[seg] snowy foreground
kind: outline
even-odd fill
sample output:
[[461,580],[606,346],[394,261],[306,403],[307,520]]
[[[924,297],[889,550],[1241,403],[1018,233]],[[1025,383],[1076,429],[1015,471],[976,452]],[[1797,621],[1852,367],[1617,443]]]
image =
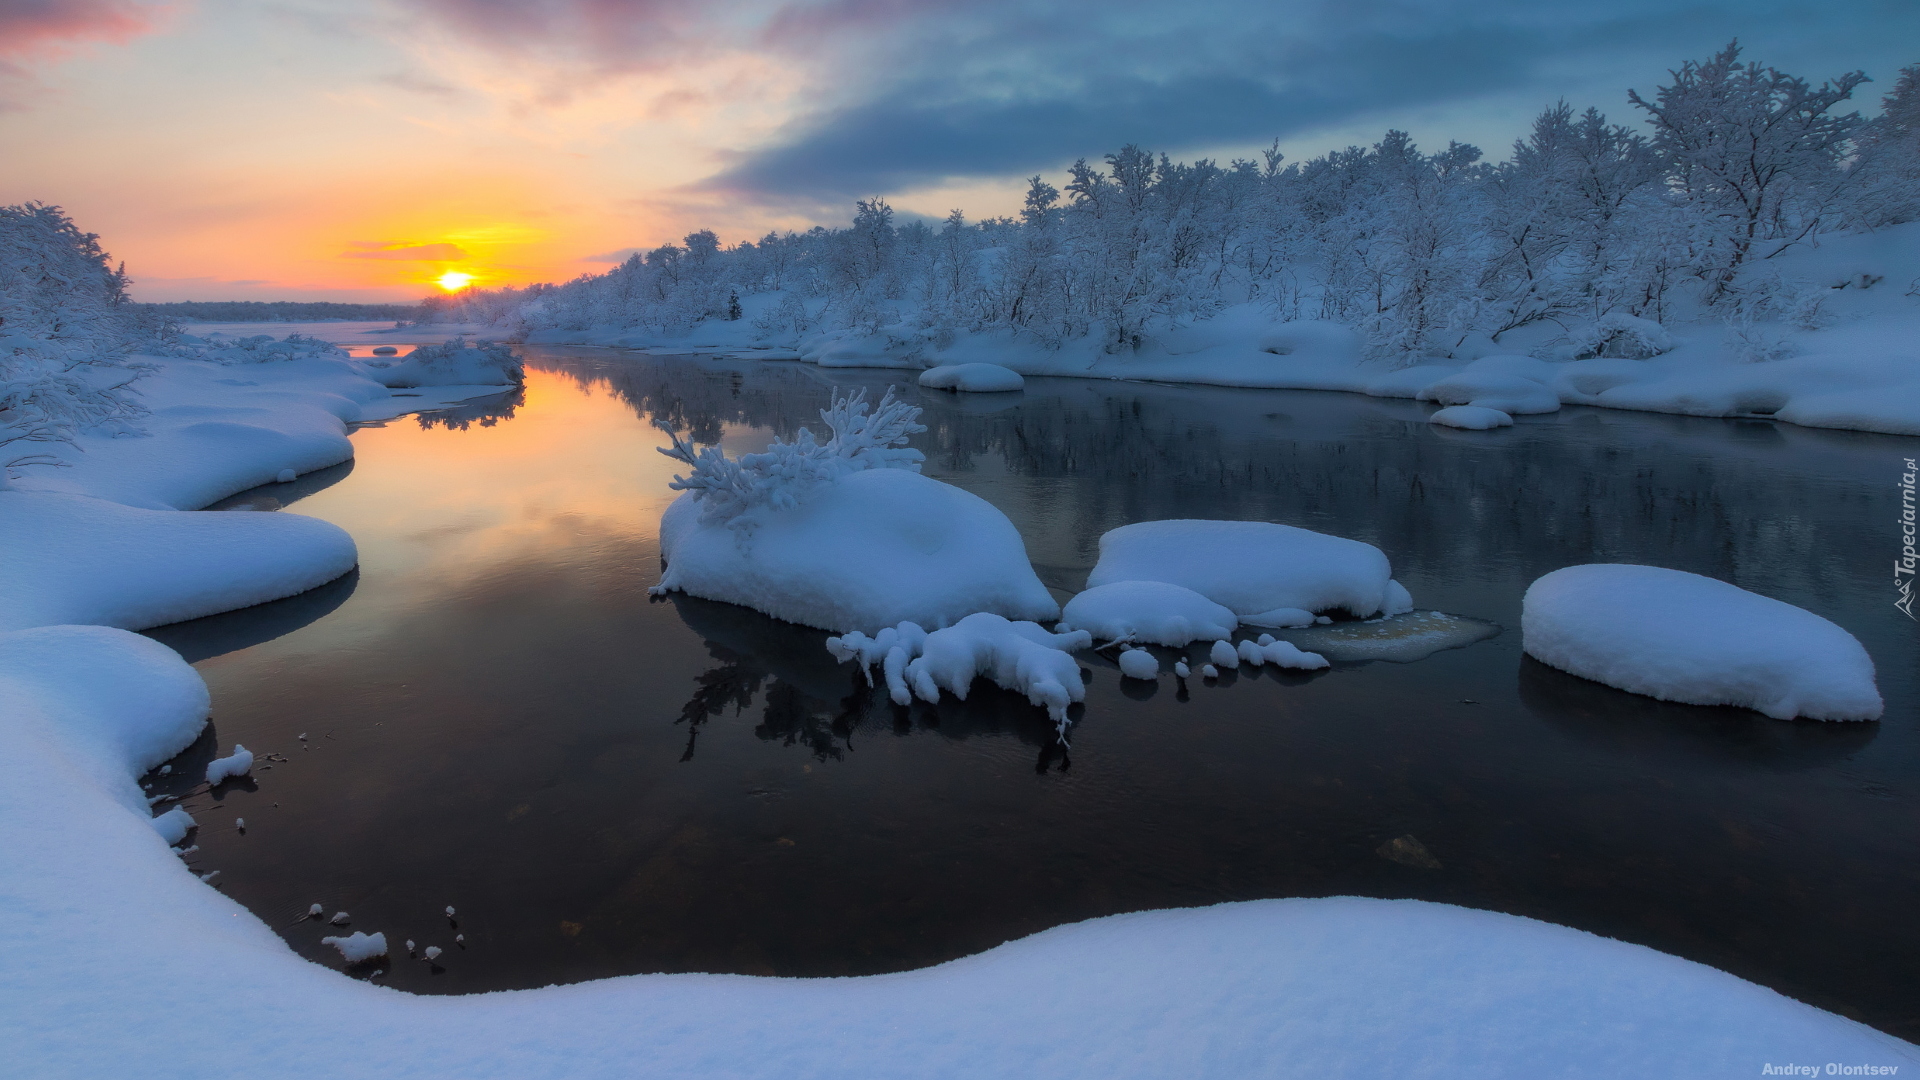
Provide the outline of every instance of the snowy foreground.
[[[421,407],[340,361],[293,360],[238,366],[174,357],[141,386],[153,411],[147,439],[85,439],[71,469],[39,470],[4,494],[0,558],[7,622],[0,634],[0,852],[0,1038],[8,1074],[44,1078],[198,1078],[240,1070],[262,1077],[740,1077],[1753,1076],[1770,1065],[1920,1067],[1920,1049],[1696,963],[1527,919],[1417,902],[1343,899],[1269,901],[1113,917],[1062,927],[933,969],[853,980],[651,975],[461,998],[415,997],[348,978],[293,955],[267,924],[186,870],[156,826],[137,779],[196,739],[210,710],[206,684],[172,650],[122,629],[280,596],[350,564],[351,539],[297,514],[181,514],[239,489],[346,459],[345,422]],[[974,619],[903,648],[907,682],[953,690],[974,652]],[[1302,598],[1364,608],[1395,606],[1384,560],[1350,552],[1366,595]],[[1033,639],[1007,663],[1045,666],[1067,654]]]

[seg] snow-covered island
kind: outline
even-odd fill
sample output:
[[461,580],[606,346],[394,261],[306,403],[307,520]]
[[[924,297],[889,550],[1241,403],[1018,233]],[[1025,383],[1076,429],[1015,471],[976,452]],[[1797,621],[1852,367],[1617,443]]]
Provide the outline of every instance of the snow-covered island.
[[[1920,1068],[1920,1048],[1707,966],[1546,922],[1410,899],[1280,899],[1123,915],[1066,925],[925,970],[841,980],[645,974],[453,999],[408,995],[310,963],[178,858],[201,823],[142,792],[139,779],[197,739],[212,707],[206,682],[174,651],[133,631],[302,593],[354,568],[354,538],[330,523],[287,513],[193,514],[221,497],[350,459],[349,426],[504,390],[525,375],[510,349],[458,340],[366,361],[303,337],[192,335],[133,317],[101,245],[52,207],[0,207],[0,593],[0,1032],[10,1070],[33,1077],[200,1077],[240,1067],[272,1077],[972,1077],[1752,1075],[1781,1061]],[[862,202],[854,226],[721,248],[711,232],[557,289],[479,294],[455,309],[525,341],[586,342],[935,372],[926,389],[1010,394],[1029,376],[1055,375],[1345,390],[1433,402],[1437,424],[1483,432],[1409,436],[1485,440],[1571,403],[1920,435],[1920,178],[1912,69],[1874,122],[1837,114],[1854,84],[1793,90],[1796,126],[1732,131],[1702,108],[1752,80],[1731,52],[1685,69],[1646,107],[1653,138],[1557,106],[1503,164],[1482,165],[1471,146],[1421,154],[1403,135],[1306,163],[1175,164],[1131,148],[1075,170],[1066,196],[1036,178],[1020,221],[895,226],[884,202]],[[667,428],[683,494],[661,520],[662,592],[681,591],[836,633],[824,646],[900,704],[965,696],[981,677],[1018,692],[1065,730],[1086,689],[1078,655],[1114,646],[1127,679],[1159,680],[1162,649],[1204,649],[1207,674],[1244,664],[1323,673],[1348,657],[1419,656],[1493,631],[1437,612],[1417,614],[1386,550],[1348,537],[1268,521],[1134,520],[1105,534],[1087,587],[1062,606],[1037,576],[1018,528],[987,500],[920,473],[916,408],[847,394],[828,401],[823,424],[737,458]],[[1795,716],[1866,720],[1883,709],[1864,650],[1842,627],[1734,585],[1658,568],[1577,566],[1544,575],[1527,595],[1525,648],[1547,665],[1639,694]],[[338,912],[326,942],[349,965],[388,963],[401,943]],[[238,745],[204,774],[211,784],[245,777],[254,755]],[[1763,184],[1741,179],[1736,152],[1778,163]],[[1262,629],[1330,642],[1326,656]]]

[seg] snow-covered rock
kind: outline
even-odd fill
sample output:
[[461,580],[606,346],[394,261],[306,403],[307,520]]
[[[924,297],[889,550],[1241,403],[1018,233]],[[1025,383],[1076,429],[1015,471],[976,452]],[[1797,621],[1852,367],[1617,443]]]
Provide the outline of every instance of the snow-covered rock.
[[357,931],[345,937],[333,936],[322,937],[321,944],[335,947],[347,963],[354,964],[387,955],[388,946],[383,932],[368,934]]
[[152,818],[151,825],[168,845],[178,845],[197,824],[189,813],[179,806],[175,806],[165,813]]
[[1260,642],[1242,640],[1237,647],[1237,660],[1253,666],[1268,664],[1288,669],[1303,670],[1316,670],[1328,668],[1331,663],[1321,655],[1303,651],[1287,641],[1271,640]]
[[1872,661],[1858,640],[1835,624],[1808,611],[1711,578],[1670,569],[1626,564],[1591,564],[1559,569],[1536,580],[1523,597],[1523,647],[1529,655],[1563,671],[1625,690],[1679,703],[1744,706],[1780,719],[1869,720],[1883,713]]
[[1123,675],[1130,678],[1145,680],[1156,680],[1160,673],[1158,659],[1145,649],[1129,649],[1121,652],[1116,661]]
[[1053,619],[1060,609],[1034,573],[1018,531],[1002,512],[976,495],[918,474],[920,452],[903,448],[919,410],[894,401],[890,394],[869,414],[863,395],[839,397],[820,415],[835,435],[822,443],[803,427],[793,442],[775,441],[766,452],[731,460],[712,447],[697,451],[677,435],[667,455],[694,466],[693,476],[676,478],[673,486],[686,490],[661,517],[661,550],[667,566],[655,594],[674,591],[748,606],[784,620],[834,630],[871,632],[906,621],[941,628],[975,612],[992,612],[1018,620]]
[[978,362],[942,366],[929,369],[920,375],[918,382],[921,387],[969,392],[1006,392],[1024,389],[1024,379],[1020,374],[1008,368],[991,363]]
[[211,786],[231,777],[245,776],[249,773],[255,756],[242,745],[235,743],[234,754],[209,761],[204,781]]
[[[1551,413],[1559,410],[1562,404],[1558,395],[1543,381],[1513,372],[1512,367],[1523,365],[1550,381],[1557,373],[1552,365],[1527,357],[1489,357],[1472,364],[1458,373],[1429,384],[1417,392],[1416,399],[1454,406],[1474,406],[1513,415]],[[1500,361],[1517,362],[1502,365]]]
[[1188,588],[1161,581],[1117,581],[1083,591],[1068,601],[1056,629],[1064,632],[1076,629],[1088,630],[1096,639],[1127,640],[1177,647],[1198,640],[1216,640],[1229,637],[1239,623],[1233,611]]
[[937,703],[943,689],[964,701],[975,678],[983,676],[1001,687],[1025,694],[1032,703],[1046,707],[1052,720],[1064,726],[1066,705],[1085,699],[1079,666],[1068,654],[1091,645],[1090,635],[1083,631],[1055,634],[1030,621],[1013,621],[982,611],[960,619],[952,626],[929,633],[910,621],[884,629],[872,637],[857,631],[828,639],[825,646],[839,661],[855,660],[864,668],[880,664],[893,701],[904,706],[914,698]]
[[1223,668],[1236,669],[1239,665],[1239,654],[1233,643],[1228,640],[1220,640],[1213,644],[1209,652],[1209,660],[1212,665]]
[[1439,409],[1427,418],[1431,424],[1468,430],[1488,430],[1514,425],[1513,417],[1506,412],[1493,408],[1474,405],[1457,405]]
[[1286,608],[1315,613],[1337,608],[1361,617],[1411,610],[1406,591],[1391,579],[1391,567],[1383,552],[1369,544],[1281,524],[1248,521],[1166,520],[1127,525],[1108,532],[1099,540],[1100,559],[1087,580],[1090,589],[1121,581],[1159,581],[1180,585],[1231,610],[1244,623],[1255,625],[1289,625],[1296,616]]
[[360,370],[389,388],[413,388],[438,386],[511,385],[525,382],[524,366],[508,346],[486,341],[471,343],[456,337],[440,345],[421,345],[396,362],[362,361],[357,365]]

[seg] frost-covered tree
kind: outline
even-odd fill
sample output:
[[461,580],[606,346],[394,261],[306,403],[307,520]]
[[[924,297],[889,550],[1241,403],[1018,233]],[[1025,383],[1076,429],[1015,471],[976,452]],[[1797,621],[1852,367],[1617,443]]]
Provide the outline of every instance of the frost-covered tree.
[[41,447],[71,441],[80,431],[104,426],[125,434],[144,411],[129,386],[144,370],[126,363],[129,351],[151,334],[127,300],[125,272],[111,265],[95,234],[81,232],[58,207],[30,203],[0,208],[0,487],[27,465],[59,463]]

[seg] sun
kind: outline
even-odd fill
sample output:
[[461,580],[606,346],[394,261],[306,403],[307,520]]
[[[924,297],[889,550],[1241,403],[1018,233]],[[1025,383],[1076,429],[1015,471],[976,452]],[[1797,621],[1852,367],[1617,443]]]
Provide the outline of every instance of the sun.
[[474,275],[457,271],[448,271],[436,279],[437,284],[444,290],[450,293],[457,292],[471,284],[475,280]]

